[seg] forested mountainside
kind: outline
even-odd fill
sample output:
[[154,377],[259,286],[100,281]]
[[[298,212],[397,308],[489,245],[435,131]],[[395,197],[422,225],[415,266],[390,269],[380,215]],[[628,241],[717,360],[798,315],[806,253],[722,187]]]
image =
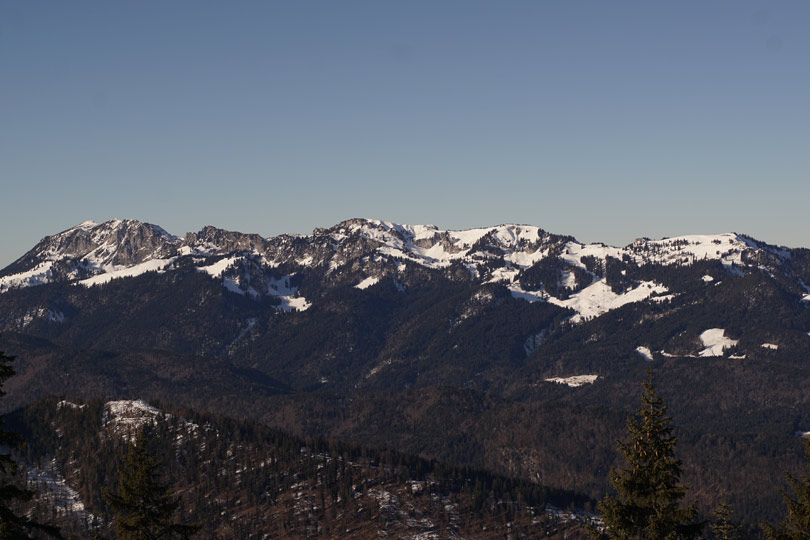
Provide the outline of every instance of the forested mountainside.
[[705,510],[723,498],[735,505],[744,520],[778,519],[783,508],[777,495],[784,469],[797,471],[801,462],[800,434],[810,430],[810,315],[810,250],[779,248],[736,233],[639,240],[623,248],[587,244],[528,225],[505,225],[466,232],[357,219],[306,235],[266,238],[208,227],[180,239],[153,225],[131,220],[84,224],[45,239],[0,274],[0,349],[19,357],[1,405],[6,412],[59,392],[87,399],[157,398],[166,403],[253,419],[304,437],[326,436],[397,450],[534,481],[598,498],[608,489],[607,472],[617,461],[615,442],[637,400],[639,382],[651,368],[674,419],[687,482]]
[[184,523],[200,524],[199,538],[378,538],[382,536],[401,538],[537,538],[583,538],[588,517],[567,511],[585,506],[585,497],[468,468],[442,464],[411,455],[322,439],[304,440],[254,423],[182,409],[161,409],[141,401],[92,401],[81,403],[53,398],[26,407],[10,416],[9,424],[29,439],[21,458],[28,483],[39,490],[29,511],[43,521],[57,524],[73,538],[92,538],[97,534],[110,537],[113,516],[102,494],[103,488],[117,492],[122,457],[135,433],[144,429],[149,453],[161,463],[162,480],[182,503],[177,513]]

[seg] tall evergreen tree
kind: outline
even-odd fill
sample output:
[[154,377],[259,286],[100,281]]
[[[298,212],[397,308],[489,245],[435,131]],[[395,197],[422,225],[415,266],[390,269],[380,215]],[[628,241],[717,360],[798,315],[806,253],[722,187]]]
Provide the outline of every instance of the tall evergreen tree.
[[782,497],[788,511],[783,523],[777,526],[767,523],[763,526],[767,540],[810,540],[810,439],[805,439],[804,443],[808,474],[800,479],[795,477],[789,473],[785,473],[793,491],[793,496],[786,492],[782,491]]
[[[17,448],[21,445],[21,440],[18,435],[3,428],[4,420],[0,416],[0,448],[4,449],[0,456],[0,540],[27,540],[32,538],[31,534],[36,530],[44,532],[54,537],[61,538],[58,528],[38,523],[24,516],[19,515],[14,511],[14,506],[31,500],[35,492],[21,487],[15,481],[18,467],[11,453],[12,449]],[[6,396],[2,388],[5,382],[15,373],[11,364],[14,358],[0,351],[0,397]]]
[[105,488],[104,497],[114,514],[115,530],[120,540],[150,540],[180,538],[185,539],[190,538],[199,530],[200,525],[182,524],[173,520],[173,516],[179,505],[179,499],[172,494],[167,484],[162,483],[160,479],[160,462],[148,452],[148,439],[140,429],[134,441],[130,443],[123,465],[119,470],[119,493],[113,493]]
[[681,503],[687,488],[680,482],[681,462],[673,456],[677,441],[670,426],[671,420],[666,414],[667,408],[656,394],[651,372],[648,381],[643,383],[642,406],[627,421],[628,440],[617,442],[626,462],[626,467],[611,472],[611,481],[618,494],[618,498],[607,494],[599,506],[604,522],[603,530],[591,529],[591,537],[600,540],[685,540],[698,538],[705,524],[696,520],[696,503],[682,508]]
[[731,517],[735,511],[726,503],[722,502],[714,513],[715,521],[710,527],[716,540],[740,540],[742,533],[742,527],[734,522]]

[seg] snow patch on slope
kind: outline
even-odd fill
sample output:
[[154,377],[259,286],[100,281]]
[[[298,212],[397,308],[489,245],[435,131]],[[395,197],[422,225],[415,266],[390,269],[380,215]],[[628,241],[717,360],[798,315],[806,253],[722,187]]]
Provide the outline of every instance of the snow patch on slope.
[[[714,235],[688,235],[658,240],[640,239],[628,247],[635,255],[638,262],[642,262],[646,259],[659,264],[666,264],[689,263],[701,260],[720,260],[727,270],[734,265],[743,265],[742,253],[749,249],[756,249],[760,247],[755,243],[733,233]],[[787,254],[777,250],[777,254],[783,257]]]
[[578,375],[564,378],[557,377],[544,379],[547,382],[551,382],[559,384],[564,384],[570,387],[579,387],[588,384],[593,384],[598,379],[598,375]]
[[[248,295],[257,299],[263,295],[251,284],[249,279],[243,284],[243,275],[227,275],[237,264],[246,259],[243,255],[224,258],[209,265],[196,267],[198,271],[208,274],[213,279],[222,279],[222,284],[225,289],[233,293],[241,295]],[[289,312],[294,310],[301,311],[308,309],[311,305],[306,299],[297,295],[298,288],[289,285],[294,275],[286,275],[277,279],[266,275],[263,282],[266,287],[266,296],[272,296],[280,299],[279,310]],[[276,266],[272,263],[267,266]]]
[[51,459],[43,468],[32,466],[27,466],[27,482],[29,488],[36,490],[36,498],[48,507],[53,508],[58,516],[72,515],[81,522],[97,523],[99,519],[87,511],[79,493],[68,485],[59,470],[55,459]]
[[368,288],[374,285],[379,282],[380,278],[378,277],[367,277],[354,286],[355,288],[363,290]]
[[640,355],[646,360],[649,361],[653,361],[653,357],[652,352],[648,347],[640,346],[636,348],[636,352]]
[[722,356],[725,349],[735,346],[739,340],[732,340],[724,335],[725,329],[713,328],[705,331],[699,336],[704,348],[698,355],[702,357],[713,357]]
[[32,286],[41,285],[49,282],[52,276],[52,271],[53,261],[45,261],[38,264],[33,268],[27,271],[8,276],[0,277],[0,293],[5,292],[10,289],[21,288]]
[[281,300],[280,309],[283,311],[289,312],[294,310],[299,311],[304,311],[311,307],[311,303],[303,297],[282,296],[278,298]]
[[210,265],[197,267],[198,271],[205,273],[214,278],[221,277],[224,272],[236,262],[242,259],[242,257],[237,256],[233,257],[226,257]]
[[531,355],[545,340],[552,331],[552,327],[544,329],[538,333],[529,336],[524,343],[524,351],[527,357]]
[[544,301],[573,310],[577,313],[570,318],[571,322],[578,323],[588,319],[596,317],[627,304],[645,300],[654,294],[662,294],[669,290],[665,287],[652,281],[642,282],[636,287],[621,294],[615,293],[607,283],[602,279],[573,294],[567,299],[563,300],[553,297],[542,291],[525,291],[516,283],[510,284],[508,288],[513,297],[525,300],[529,302]]
[[666,287],[652,282],[643,282],[633,289],[627,291],[623,294],[616,294],[604,280],[600,280],[572,295],[567,300],[562,300],[552,297],[547,298],[549,302],[559,306],[572,309],[578,313],[571,318],[572,322],[580,322],[585,319],[596,317],[627,304],[644,300],[656,293],[667,293]]
[[177,258],[173,257],[168,259],[153,259],[131,266],[114,266],[110,265],[103,268],[105,272],[80,281],[78,283],[87,287],[108,283],[113,279],[129,277],[135,277],[151,271],[161,273]]

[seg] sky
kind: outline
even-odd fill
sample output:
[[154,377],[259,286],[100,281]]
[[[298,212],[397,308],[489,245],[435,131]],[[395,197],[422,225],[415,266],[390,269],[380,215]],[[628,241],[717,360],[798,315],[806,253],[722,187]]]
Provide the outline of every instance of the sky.
[[802,1],[474,1],[151,1],[0,2],[0,269],[45,238],[89,219],[133,218],[154,223],[179,236],[209,225],[267,236],[309,232],[356,216],[458,230],[507,223],[528,223],[584,241],[623,246],[644,235],[653,238],[700,233],[741,232],[773,244],[810,248],[810,2]]

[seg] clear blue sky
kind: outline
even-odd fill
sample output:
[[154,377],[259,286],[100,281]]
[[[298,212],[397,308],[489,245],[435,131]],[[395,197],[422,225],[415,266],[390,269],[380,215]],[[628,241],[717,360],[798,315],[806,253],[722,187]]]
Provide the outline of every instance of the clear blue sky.
[[88,219],[131,218],[157,223],[178,236],[208,224],[268,236],[286,232],[303,233],[355,216],[460,228],[516,222],[533,224],[583,240],[625,245],[636,237],[738,231],[778,245],[810,246],[810,2],[438,1],[177,1],[99,2],[61,1],[0,2],[0,268],[11,262],[42,238]]

